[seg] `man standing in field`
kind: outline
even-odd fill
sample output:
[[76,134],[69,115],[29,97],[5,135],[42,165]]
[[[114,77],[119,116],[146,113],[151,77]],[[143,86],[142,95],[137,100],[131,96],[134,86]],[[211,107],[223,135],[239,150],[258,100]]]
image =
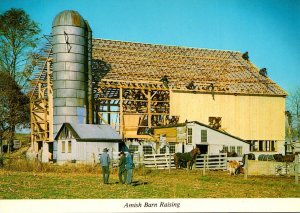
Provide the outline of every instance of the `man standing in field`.
[[108,153],[107,154],[108,150],[107,148],[104,148],[103,152],[100,157],[99,159],[100,161],[101,167],[102,165],[103,180],[104,184],[108,184],[109,176],[109,165],[111,161],[110,158],[109,154]]
[[131,154],[132,153],[127,152],[129,153],[126,156],[126,165],[125,167],[127,172],[126,183],[126,184],[130,185],[132,183],[133,169],[134,167],[133,158]]
[[[120,183],[124,184],[126,182],[126,178],[127,174],[125,167],[126,163],[126,160],[125,155],[123,151],[121,151],[119,155],[120,155],[119,164],[119,169],[118,174]],[[124,181],[123,179],[124,176]]]

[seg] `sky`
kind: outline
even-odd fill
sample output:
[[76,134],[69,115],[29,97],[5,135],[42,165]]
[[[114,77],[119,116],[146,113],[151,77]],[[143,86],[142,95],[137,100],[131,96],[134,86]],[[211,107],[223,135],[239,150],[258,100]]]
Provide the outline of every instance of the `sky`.
[[188,47],[236,51],[243,52],[249,51],[249,59],[259,68],[267,68],[268,76],[281,87],[289,93],[300,87],[300,0],[63,0],[0,0],[0,14],[13,7],[23,9],[29,14],[31,19],[39,23],[43,34],[50,35],[53,18],[62,10],[76,10],[88,21],[93,31],[93,38],[99,38],[115,40]]

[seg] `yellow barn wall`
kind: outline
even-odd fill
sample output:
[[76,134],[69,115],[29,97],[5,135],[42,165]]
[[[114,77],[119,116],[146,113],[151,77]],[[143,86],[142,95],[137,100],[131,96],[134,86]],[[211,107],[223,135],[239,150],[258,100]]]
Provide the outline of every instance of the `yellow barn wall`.
[[214,95],[214,100],[212,94],[199,94],[179,92],[170,92],[170,115],[179,115],[179,122],[182,123],[187,119],[189,121],[198,121],[207,125],[209,117],[222,117],[222,129],[231,134],[246,140],[285,140],[285,97],[254,96],[230,95]]

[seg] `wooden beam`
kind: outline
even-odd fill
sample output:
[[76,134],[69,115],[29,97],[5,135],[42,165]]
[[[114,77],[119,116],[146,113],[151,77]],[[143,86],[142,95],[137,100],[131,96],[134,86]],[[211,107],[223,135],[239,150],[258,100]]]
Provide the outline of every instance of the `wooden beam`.
[[110,125],[108,121],[105,119],[104,118],[101,114],[102,113],[98,112],[98,115],[103,122],[108,125]]

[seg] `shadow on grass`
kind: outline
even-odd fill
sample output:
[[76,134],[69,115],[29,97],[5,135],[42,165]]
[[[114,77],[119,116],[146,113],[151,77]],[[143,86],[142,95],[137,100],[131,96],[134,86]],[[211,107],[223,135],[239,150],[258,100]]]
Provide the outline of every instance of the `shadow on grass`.
[[[132,186],[147,185],[148,183],[149,182],[135,181],[131,181],[133,182],[129,185]],[[119,181],[112,183],[108,183],[109,185],[116,184],[120,184],[120,182]],[[126,183],[125,185],[127,185]]]
[[138,181],[134,181],[130,184],[133,186],[146,185],[149,183],[147,182]]

